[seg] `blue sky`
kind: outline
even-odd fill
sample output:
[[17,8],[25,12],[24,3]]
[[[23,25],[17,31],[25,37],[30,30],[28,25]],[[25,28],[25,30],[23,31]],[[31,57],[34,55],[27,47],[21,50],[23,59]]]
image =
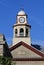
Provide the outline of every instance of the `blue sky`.
[[16,17],[17,13],[21,10],[22,7],[27,14],[28,16],[28,23],[31,24],[32,28],[31,26],[31,33],[32,43],[34,44],[38,44],[44,46],[44,0],[0,0],[0,34],[4,34],[6,39],[8,43],[8,44],[12,43],[13,31],[13,26],[12,28],[13,24],[17,23],[16,22]]

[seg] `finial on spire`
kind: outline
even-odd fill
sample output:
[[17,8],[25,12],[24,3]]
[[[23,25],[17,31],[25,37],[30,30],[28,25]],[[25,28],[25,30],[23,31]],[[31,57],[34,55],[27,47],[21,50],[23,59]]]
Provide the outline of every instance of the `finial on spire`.
[[21,10],[25,11],[24,10],[23,6],[22,8],[19,9]]

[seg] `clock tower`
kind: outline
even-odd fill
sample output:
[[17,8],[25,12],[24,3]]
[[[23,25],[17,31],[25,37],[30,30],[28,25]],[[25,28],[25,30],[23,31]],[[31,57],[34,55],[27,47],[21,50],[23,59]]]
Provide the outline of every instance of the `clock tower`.
[[28,19],[27,21],[28,18],[26,13],[22,10],[18,12],[16,20],[16,24],[13,25],[13,45],[17,44],[17,43],[22,41],[30,45],[31,45],[31,41],[30,32],[31,27],[28,23]]

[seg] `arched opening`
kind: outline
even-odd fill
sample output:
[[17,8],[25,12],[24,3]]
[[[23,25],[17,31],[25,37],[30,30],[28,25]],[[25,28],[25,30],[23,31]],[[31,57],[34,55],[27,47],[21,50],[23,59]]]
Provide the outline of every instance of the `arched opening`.
[[26,37],[28,37],[28,29],[26,27]]
[[15,35],[16,37],[18,32],[16,28],[15,30]]
[[24,35],[24,29],[22,27],[20,30],[20,36],[23,37]]

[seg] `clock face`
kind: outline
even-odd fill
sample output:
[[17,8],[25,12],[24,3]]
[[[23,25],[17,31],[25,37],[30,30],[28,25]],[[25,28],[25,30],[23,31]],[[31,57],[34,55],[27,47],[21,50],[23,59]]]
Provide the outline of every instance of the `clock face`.
[[26,20],[25,19],[24,17],[20,17],[19,21],[22,23]]

